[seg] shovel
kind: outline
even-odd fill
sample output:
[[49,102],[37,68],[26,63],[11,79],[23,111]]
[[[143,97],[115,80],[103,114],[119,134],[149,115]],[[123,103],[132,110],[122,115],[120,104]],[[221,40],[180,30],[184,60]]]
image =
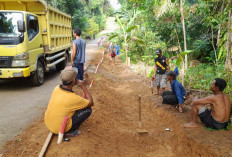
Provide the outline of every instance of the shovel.
[[147,130],[142,128],[141,114],[141,95],[139,95],[139,101],[138,99],[139,103],[138,102],[139,106],[139,121],[138,125],[139,123],[139,129],[138,127],[137,131],[139,134],[145,133],[149,133],[148,132]]

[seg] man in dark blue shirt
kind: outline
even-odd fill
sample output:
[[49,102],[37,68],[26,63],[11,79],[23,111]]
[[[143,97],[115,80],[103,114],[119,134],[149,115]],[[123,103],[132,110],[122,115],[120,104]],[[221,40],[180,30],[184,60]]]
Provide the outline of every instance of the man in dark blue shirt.
[[186,93],[185,89],[182,85],[177,79],[176,81],[176,73],[172,71],[170,71],[167,75],[167,79],[170,81],[172,92],[168,91],[163,92],[162,96],[163,98],[163,104],[166,104],[177,105],[179,112],[182,112],[182,104],[185,100],[185,97]]

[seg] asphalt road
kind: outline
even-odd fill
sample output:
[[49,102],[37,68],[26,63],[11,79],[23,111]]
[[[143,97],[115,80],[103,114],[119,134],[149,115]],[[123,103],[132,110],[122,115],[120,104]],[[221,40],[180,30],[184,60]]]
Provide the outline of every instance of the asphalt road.
[[[52,67],[51,72],[45,74],[45,82],[42,86],[36,87],[32,87],[28,79],[10,80],[0,80],[0,146],[6,142],[13,139],[17,135],[39,116],[40,116],[46,108],[53,90],[55,86],[60,84],[59,76],[60,72],[55,70],[56,69]],[[87,66],[91,60],[93,55],[98,50],[97,43],[97,39],[88,42],[86,49],[86,62],[85,66]]]
[[[60,84],[59,76],[60,72],[56,71],[53,67],[50,72],[45,74],[45,82],[42,86],[36,87],[32,87],[28,79],[10,80],[0,80],[0,147],[6,142],[11,140],[29,125],[37,118],[42,115],[42,114],[46,108],[53,90],[55,86]],[[91,60],[93,59],[94,53],[96,53],[98,49],[97,44],[98,38],[94,39],[96,40],[91,40],[87,42],[86,53],[86,61],[85,66],[89,65]],[[117,28],[114,22],[114,18],[109,18],[107,21],[107,27],[101,34],[109,32]]]

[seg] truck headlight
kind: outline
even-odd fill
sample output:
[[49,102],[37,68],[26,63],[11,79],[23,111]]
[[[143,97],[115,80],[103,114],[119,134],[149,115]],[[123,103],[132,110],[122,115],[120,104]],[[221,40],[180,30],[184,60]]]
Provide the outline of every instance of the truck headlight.
[[29,66],[29,53],[27,52],[25,53],[14,56],[12,63],[12,67],[25,67]]

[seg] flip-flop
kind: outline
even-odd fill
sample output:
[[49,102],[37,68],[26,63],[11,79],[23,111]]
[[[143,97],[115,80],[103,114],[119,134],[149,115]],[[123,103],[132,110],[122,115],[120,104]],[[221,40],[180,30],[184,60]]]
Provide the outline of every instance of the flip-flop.
[[83,133],[81,131],[76,129],[77,130],[71,131],[73,132],[66,133],[65,132],[64,137],[75,137],[81,135]]

